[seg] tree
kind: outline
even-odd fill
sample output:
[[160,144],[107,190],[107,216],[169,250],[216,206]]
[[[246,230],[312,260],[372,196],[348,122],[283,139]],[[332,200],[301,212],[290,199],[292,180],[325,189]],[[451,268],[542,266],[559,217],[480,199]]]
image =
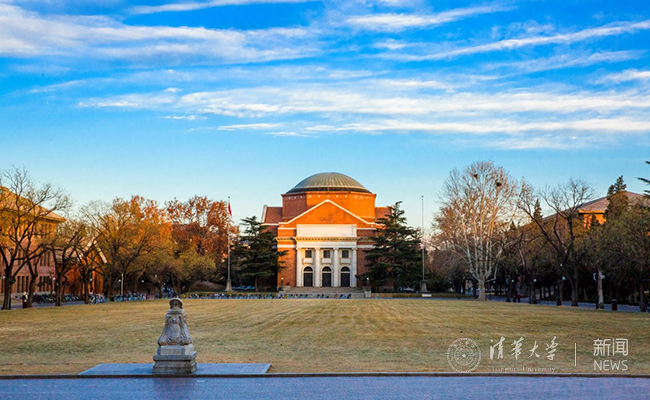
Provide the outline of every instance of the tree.
[[175,252],[177,256],[190,249],[201,256],[207,256],[212,258],[215,265],[224,267],[224,260],[228,250],[228,231],[234,231],[230,224],[230,216],[228,212],[227,203],[223,201],[214,201],[202,196],[195,196],[182,203],[175,199],[166,203],[165,207],[172,224],[172,234],[175,244]]
[[[647,185],[650,186],[650,179],[646,179],[646,178],[639,177],[638,179],[643,182]],[[644,192],[646,196],[650,197],[650,190],[644,190]],[[650,161],[646,161],[646,164],[650,165]]]
[[113,286],[121,279],[128,279],[136,285],[138,279],[142,274],[148,263],[147,257],[153,257],[154,253],[171,248],[171,226],[164,212],[155,201],[145,199],[139,196],[135,196],[128,200],[116,198],[112,204],[95,203],[87,208],[88,217],[91,221],[97,237],[97,242],[107,260],[106,267],[104,271],[104,280],[107,290],[107,297],[111,298]]
[[407,287],[415,286],[421,278],[421,256],[420,249],[421,241],[418,230],[406,225],[406,219],[404,215],[404,211],[400,209],[401,202],[396,202],[390,209],[391,213],[387,217],[378,219],[377,223],[381,225],[373,239],[373,248],[367,252],[365,257],[369,271],[361,276],[370,280],[376,289],[387,282],[393,282],[396,286]]
[[46,245],[48,252],[52,255],[55,260],[55,270],[54,274],[55,288],[55,306],[61,306],[64,288],[64,283],[68,280],[68,276],[74,266],[78,264],[83,255],[86,236],[86,227],[81,221],[73,219],[69,219],[57,227],[57,231],[53,239]]
[[232,253],[234,259],[239,272],[240,276],[253,279],[256,292],[258,289],[259,278],[267,278],[276,275],[283,267],[280,259],[286,255],[287,251],[277,251],[277,245],[273,233],[265,229],[261,222],[257,220],[256,215],[242,220],[244,227],[244,233]]
[[31,306],[39,272],[38,264],[46,254],[46,246],[56,230],[56,225],[65,220],[56,214],[69,208],[71,204],[69,198],[63,190],[46,183],[39,186],[31,178],[25,169],[17,168],[0,172],[0,255],[4,271],[4,293],[3,310],[11,309],[11,295],[13,285],[19,272],[26,266],[30,272],[30,277],[27,306]]
[[[523,191],[519,207],[539,229],[540,234],[555,253],[556,261],[559,265],[558,272],[566,272],[572,291],[571,298],[572,306],[578,307],[578,296],[581,255],[577,247],[577,240],[585,231],[585,226],[579,212],[581,207],[588,201],[594,197],[594,191],[585,181],[575,179],[571,179],[566,183],[558,185],[554,188],[545,188],[537,193],[530,186],[526,185]],[[540,197],[555,214],[544,219],[535,216],[535,206],[539,201]]]
[[486,300],[485,285],[487,279],[495,277],[497,264],[502,255],[509,226],[518,220],[517,204],[522,190],[522,185],[508,174],[502,167],[496,166],[490,161],[481,161],[466,167],[462,172],[456,169],[452,170],[444,185],[441,196],[442,206],[435,218],[434,226],[441,242],[458,252],[467,265],[469,273],[479,283],[479,300]]

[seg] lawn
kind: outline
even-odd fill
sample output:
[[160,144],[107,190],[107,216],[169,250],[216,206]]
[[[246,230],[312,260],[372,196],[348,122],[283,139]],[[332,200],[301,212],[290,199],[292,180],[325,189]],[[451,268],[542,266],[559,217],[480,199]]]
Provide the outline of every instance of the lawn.
[[[614,360],[627,359],[628,374],[650,374],[650,317],[646,314],[601,311],[506,303],[446,300],[339,300],[273,299],[269,300],[185,300],[185,308],[199,363],[272,363],[271,372],[453,371],[447,360],[447,349],[454,340],[465,337],[475,340],[483,353],[478,372],[494,372],[495,368],[550,367],[561,373],[594,372],[594,354],[593,339],[626,338],[629,342],[629,356],[608,357]],[[0,374],[77,373],[101,363],[151,363],[168,305],[167,301],[153,301],[0,311]],[[491,340],[497,341],[505,336],[504,359],[489,360]],[[548,361],[545,344],[551,342],[554,335],[558,344],[555,359]],[[511,354],[512,341],[524,337],[521,355],[517,361]],[[528,358],[536,340],[538,357]],[[574,366],[574,343],[577,343],[577,366]]]

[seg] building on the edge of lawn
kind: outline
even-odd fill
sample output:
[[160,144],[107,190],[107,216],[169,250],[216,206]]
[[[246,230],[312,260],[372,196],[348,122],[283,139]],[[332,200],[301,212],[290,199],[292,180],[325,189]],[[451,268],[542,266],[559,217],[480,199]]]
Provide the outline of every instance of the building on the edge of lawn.
[[375,234],[377,227],[377,220],[390,214],[389,207],[375,207],[376,194],[372,193],[353,178],[339,173],[319,173],[306,178],[282,196],[282,207],[264,206],[261,220],[265,227],[276,234],[278,251],[288,251],[281,260],[284,267],[278,275],[277,286],[304,287],[355,287],[363,285],[356,277],[366,272],[365,251],[372,248],[373,243],[371,239]]

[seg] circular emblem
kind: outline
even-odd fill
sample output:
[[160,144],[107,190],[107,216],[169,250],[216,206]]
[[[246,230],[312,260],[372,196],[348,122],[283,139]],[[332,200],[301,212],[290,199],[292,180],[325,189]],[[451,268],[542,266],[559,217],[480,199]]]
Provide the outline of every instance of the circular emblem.
[[481,358],[481,350],[474,340],[467,338],[461,338],[454,341],[449,347],[447,353],[447,359],[452,368],[457,372],[464,373],[474,371],[479,366]]

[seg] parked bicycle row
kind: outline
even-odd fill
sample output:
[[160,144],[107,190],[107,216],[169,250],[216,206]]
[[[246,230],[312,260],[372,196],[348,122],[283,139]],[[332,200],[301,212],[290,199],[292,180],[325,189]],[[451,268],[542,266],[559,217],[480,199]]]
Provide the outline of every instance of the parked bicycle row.
[[200,294],[195,293],[187,295],[182,295],[181,298],[188,299],[331,299],[351,299],[351,294],[318,294],[314,293],[310,294],[266,294],[230,293],[206,293]]

